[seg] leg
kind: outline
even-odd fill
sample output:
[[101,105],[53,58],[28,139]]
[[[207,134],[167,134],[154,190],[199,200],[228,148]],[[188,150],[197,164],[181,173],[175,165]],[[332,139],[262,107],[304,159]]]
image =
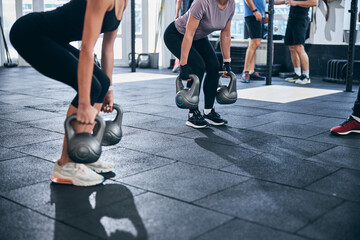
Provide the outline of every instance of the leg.
[[309,69],[309,59],[304,47],[304,45],[295,45],[293,46],[295,50],[300,61],[301,67],[303,71],[308,71]]
[[359,88],[357,98],[354,104],[353,111],[352,115],[356,117],[360,118],[360,85]]
[[256,51],[259,46],[260,46],[261,40],[260,38],[255,38],[257,39],[253,39],[249,40],[249,45],[246,52],[245,63],[243,72],[254,72],[255,61],[256,57]]
[[300,68],[301,67],[300,63],[300,59],[298,53],[296,49],[296,46],[292,45],[290,47],[289,45],[289,50],[291,54],[291,58],[294,69],[296,68]]

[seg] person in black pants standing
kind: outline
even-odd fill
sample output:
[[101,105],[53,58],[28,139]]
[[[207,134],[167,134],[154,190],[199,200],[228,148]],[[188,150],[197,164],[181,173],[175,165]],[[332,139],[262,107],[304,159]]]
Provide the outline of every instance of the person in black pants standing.
[[[67,116],[76,113],[77,119],[73,126],[76,132],[92,133],[95,118],[104,104],[108,104],[102,111],[111,112],[113,104],[113,92],[111,87],[114,58],[113,48],[117,34],[117,30],[126,7],[128,0],[73,0],[53,11],[32,13],[26,15],[18,19],[11,28],[10,35],[11,43],[22,57],[39,72],[46,76],[66,84],[76,90],[77,94],[69,106]],[[67,153],[67,142],[65,136],[60,160],[56,161],[51,179],[54,183],[71,184],[79,186],[91,186],[104,182],[104,177],[98,174],[113,171],[114,165],[100,160],[91,164],[79,164],[72,162]],[[102,48],[101,69],[94,63],[93,49],[100,33],[104,33]],[[82,46],[80,51],[70,45],[70,42],[82,40]]]
[[[348,119],[338,126],[331,128],[330,132],[335,135],[346,135],[350,133],[360,133],[360,87],[359,85],[358,95],[353,107],[353,111],[351,117],[350,115]],[[358,14],[358,20],[360,23],[360,11]]]
[[[219,70],[219,63],[214,49],[208,39],[207,36],[214,31],[221,30],[220,42],[223,54],[225,68],[226,72],[231,71],[230,63],[231,61],[230,54],[231,34],[230,30],[231,26],[231,21],[235,11],[235,4],[234,0],[195,0],[188,11],[168,26],[164,34],[164,40],[167,47],[180,61],[181,65],[180,70],[180,77],[182,80],[189,81],[189,74],[194,73],[202,81],[203,77],[206,71],[206,76],[203,84],[203,88],[205,99],[205,104],[204,115],[201,114],[198,108],[190,110],[186,125],[196,128],[202,128],[207,127],[209,123],[213,125],[223,125],[227,123],[219,114],[215,112],[214,105],[219,78],[218,72]],[[191,82],[188,82],[188,87],[191,87]]]

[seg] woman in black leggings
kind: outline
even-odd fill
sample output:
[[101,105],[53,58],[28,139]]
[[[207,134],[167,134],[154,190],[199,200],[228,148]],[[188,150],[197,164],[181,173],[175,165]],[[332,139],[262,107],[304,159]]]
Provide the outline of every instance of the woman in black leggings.
[[[235,4],[234,0],[194,0],[188,12],[177,19],[167,27],[164,36],[164,40],[167,47],[176,57],[180,59],[180,78],[184,80],[189,80],[189,74],[194,73],[202,80],[206,71],[203,88],[205,99],[205,104],[204,115],[201,114],[198,108],[190,110],[188,119],[186,125],[196,128],[202,128],[207,127],[209,123],[213,125],[223,125],[228,122],[221,118],[219,114],[215,112],[213,107],[219,80],[219,63],[214,50],[207,37],[211,33],[217,30],[221,30],[220,40],[224,61],[225,69],[227,72],[231,71],[230,64],[231,60],[230,55],[231,33],[230,34],[231,22],[235,9]],[[188,82],[189,88],[192,82]],[[225,72],[223,77],[227,77]]]
[[[118,27],[127,4],[128,0],[74,0],[52,11],[37,13],[31,13],[20,18],[13,25],[10,34],[11,42],[20,55],[31,65],[42,74],[70,86],[78,92],[68,109],[67,116],[77,112],[77,121],[74,126],[76,132],[89,132],[93,130],[95,118],[104,103],[108,104],[103,111],[112,112],[113,99],[112,82],[112,74],[114,58],[113,49]],[[65,137],[61,158],[56,162],[51,178],[52,182],[85,186],[95,185],[103,182],[105,178],[94,172],[108,172],[113,170],[113,165],[100,160],[95,163],[85,165],[72,162],[67,153],[67,143]],[[100,33],[104,33],[102,48],[101,69],[94,64],[93,50]],[[72,47],[69,42],[82,40],[81,50]]]

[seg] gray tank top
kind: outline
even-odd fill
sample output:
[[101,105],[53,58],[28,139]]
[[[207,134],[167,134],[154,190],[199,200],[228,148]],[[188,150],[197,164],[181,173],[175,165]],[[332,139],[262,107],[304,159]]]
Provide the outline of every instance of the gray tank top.
[[235,11],[235,4],[234,0],[229,0],[229,1],[225,9],[221,9],[218,5],[217,0],[194,0],[189,10],[182,16],[175,20],[175,24],[176,28],[181,34],[185,34],[186,27],[190,16],[191,15],[200,21],[199,25],[195,33],[194,40],[198,40],[207,36],[214,31],[221,30],[225,28],[227,22],[232,19]]

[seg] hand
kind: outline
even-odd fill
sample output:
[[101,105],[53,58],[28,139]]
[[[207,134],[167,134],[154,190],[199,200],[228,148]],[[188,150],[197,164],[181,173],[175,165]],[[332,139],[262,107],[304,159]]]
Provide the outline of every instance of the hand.
[[225,62],[223,66],[224,71],[222,75],[222,77],[226,78],[230,78],[229,73],[230,71],[231,73],[231,63],[229,62]]
[[185,81],[189,81],[191,80],[189,76],[189,75],[192,71],[190,67],[186,64],[187,65],[180,65],[180,79],[184,80]]
[[96,109],[92,106],[89,104],[81,104],[79,103],[78,109],[77,111],[76,118],[79,123],[86,124],[94,124],[94,121],[97,114],[97,109]]
[[104,99],[103,105],[101,110],[106,113],[109,113],[113,111],[114,98],[113,94],[113,90],[109,90],[106,95]]
[[265,14],[264,24],[267,24],[268,22],[268,16],[269,15]]
[[261,13],[260,13],[257,11],[253,13],[254,17],[255,15],[256,21],[261,21],[262,20],[262,16]]
[[179,19],[179,13],[176,13],[175,17],[175,21],[178,17]]

